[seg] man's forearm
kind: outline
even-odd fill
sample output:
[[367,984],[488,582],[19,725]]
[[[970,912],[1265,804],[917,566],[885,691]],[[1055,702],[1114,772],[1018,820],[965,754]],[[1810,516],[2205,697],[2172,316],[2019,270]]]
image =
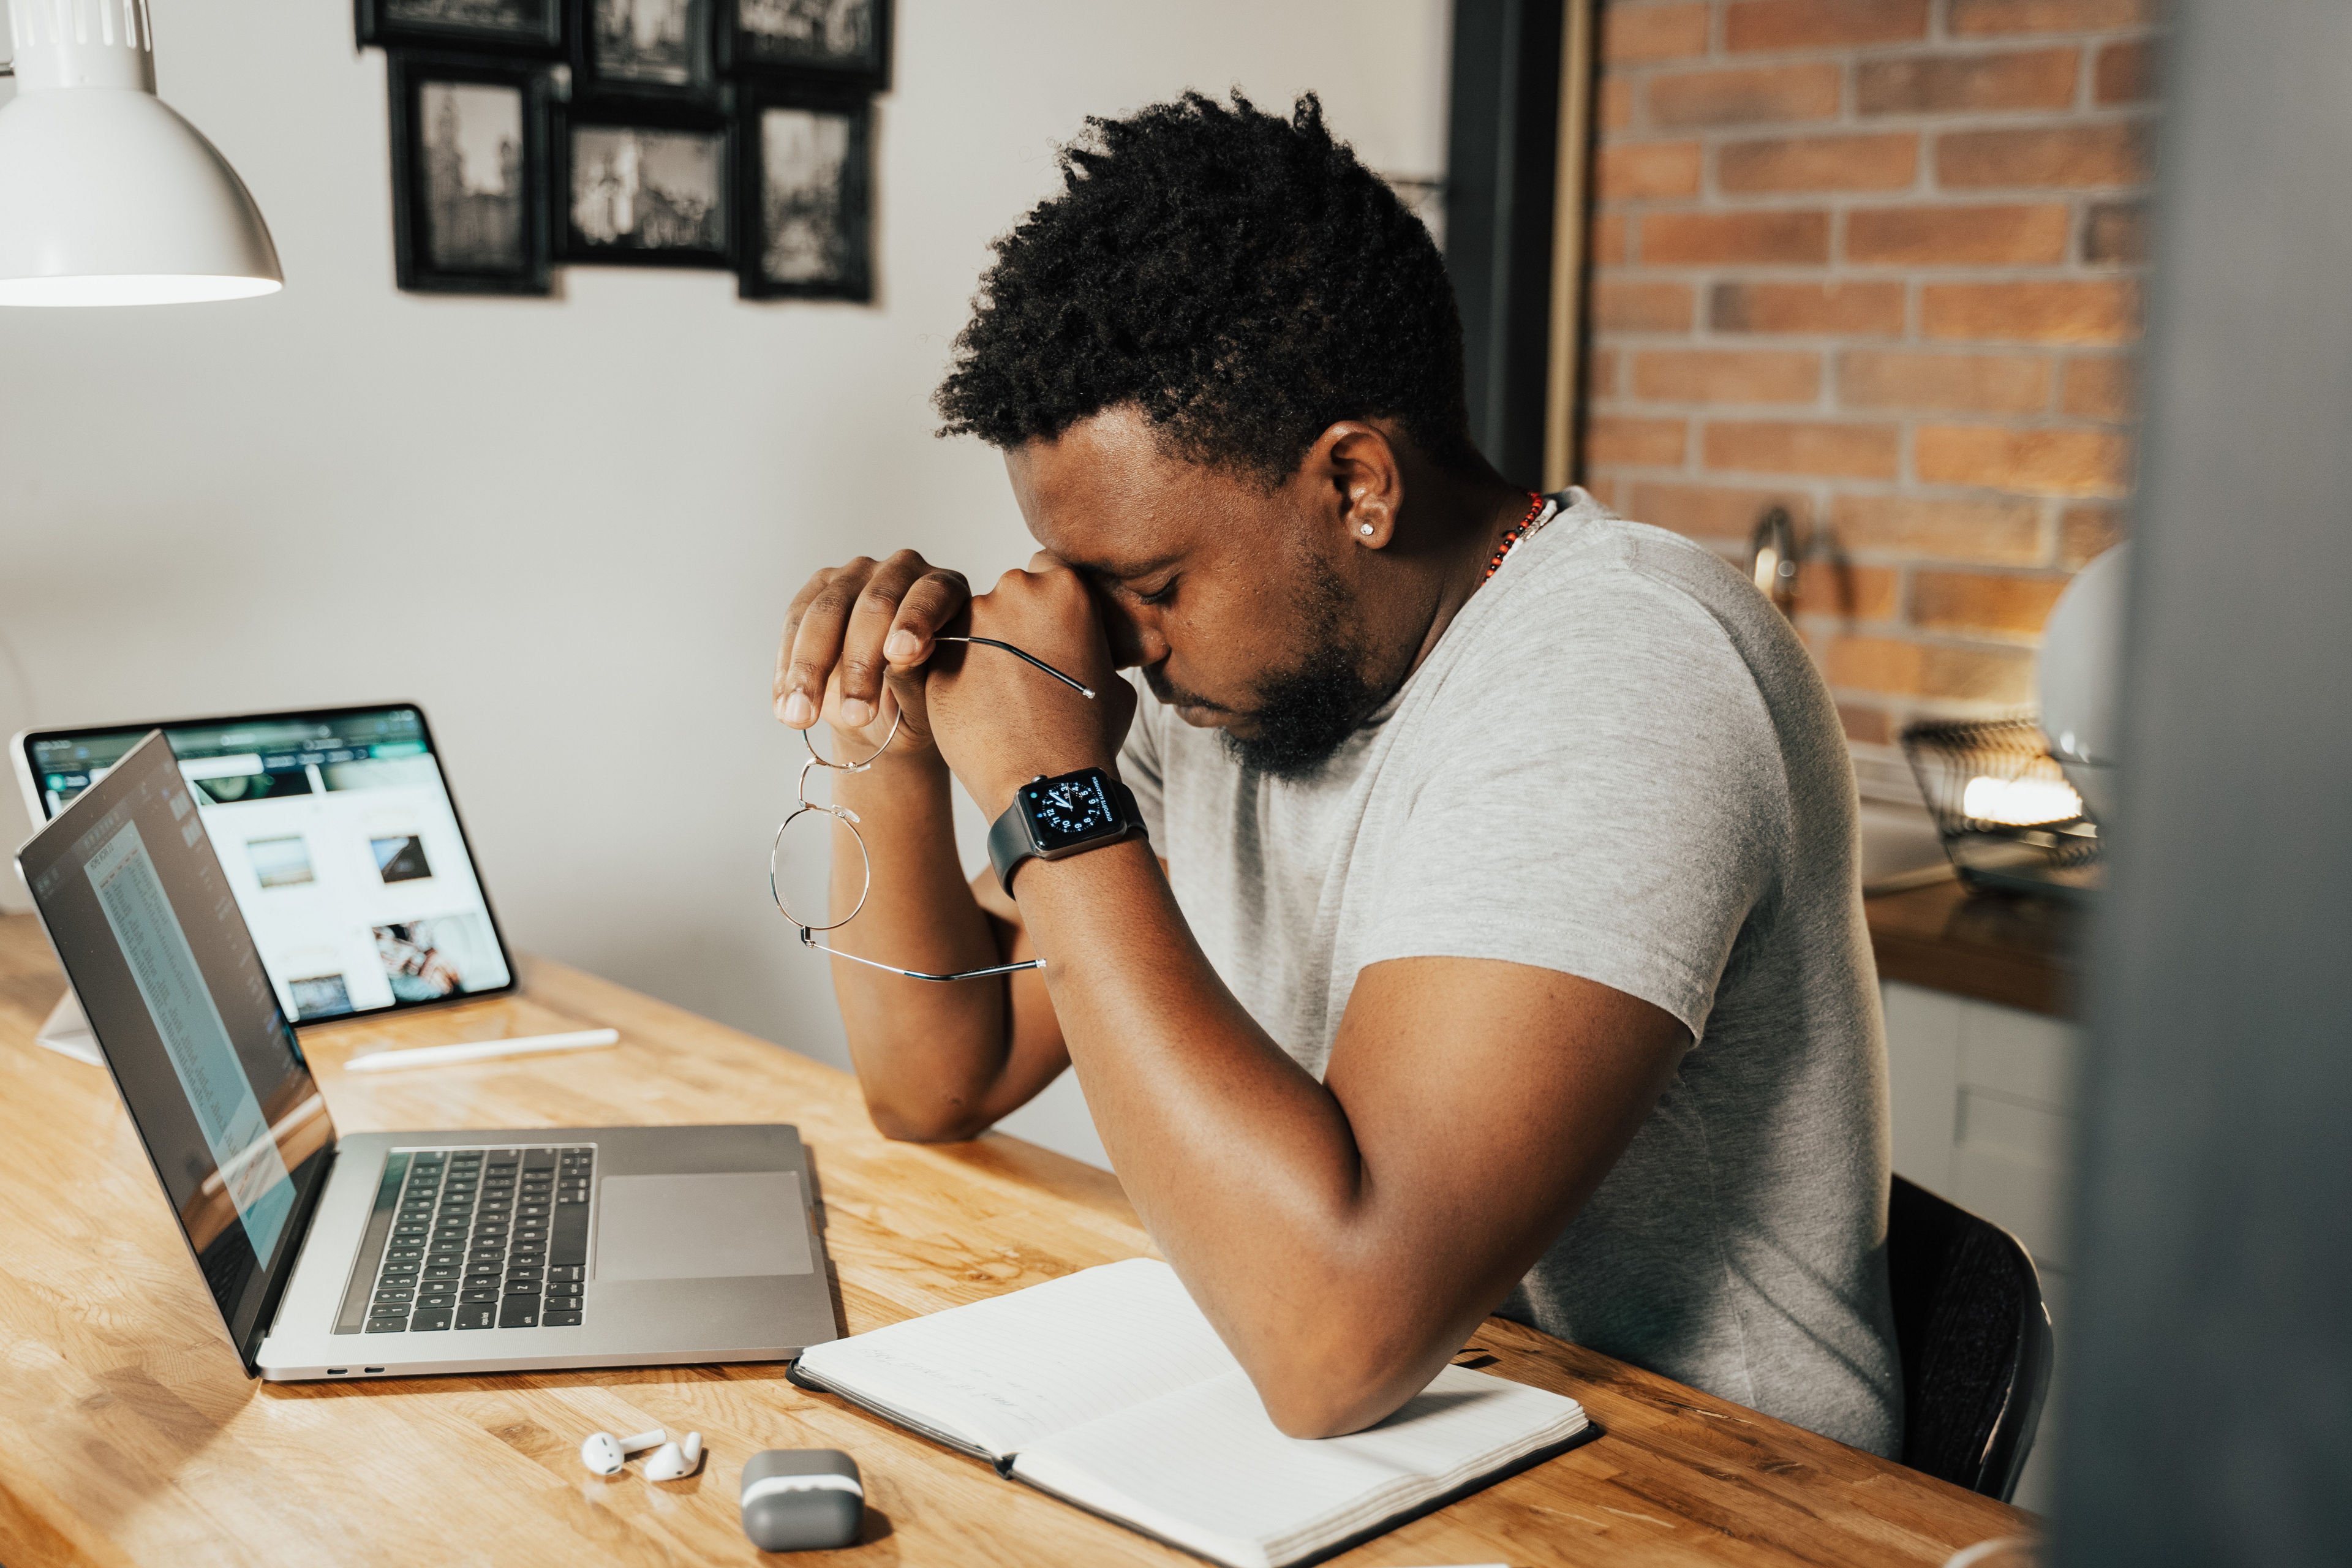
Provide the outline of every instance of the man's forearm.
[[[1224,986],[1195,943],[1150,851],[1138,843],[1024,868],[1015,883],[1025,922],[1043,954],[1056,1014],[1108,1152],[1151,1234],[1255,1379],[1276,1418],[1293,1429],[1347,1427],[1378,1417],[1426,1381],[1488,1307],[1477,1283],[1402,1302],[1393,1287],[1394,1217],[1369,1185],[1354,1131],[1340,1102],[1276,1046]],[[1357,1412],[1328,1406],[1329,1389],[1344,1385]]]
[[[987,967],[1003,962],[995,926],[962,879],[954,837],[949,773],[934,752],[905,757],[887,754],[863,773],[835,773],[835,801],[856,814],[872,872],[864,908],[856,919],[824,939],[831,947],[896,966],[937,973]],[[1006,1067],[1011,1036],[1006,984],[1002,978],[941,983],[911,980],[836,957],[830,964],[853,1060],[879,1126],[893,1136],[932,1138],[962,1134]],[[834,832],[833,897],[835,915],[856,906],[863,878],[856,844],[845,826]]]

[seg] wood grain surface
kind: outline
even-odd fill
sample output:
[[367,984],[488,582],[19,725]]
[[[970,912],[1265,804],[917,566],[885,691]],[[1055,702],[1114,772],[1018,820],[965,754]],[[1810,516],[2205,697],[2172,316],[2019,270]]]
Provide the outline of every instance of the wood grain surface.
[[2050,899],[1994,892],[1972,893],[1955,879],[1866,900],[1865,911],[1879,977],[2063,1017],[2080,1016],[2083,952],[2089,926],[2089,910]]
[[[268,1385],[243,1374],[105,1073],[34,1046],[31,1036],[64,984],[32,919],[0,921],[0,1562],[15,1568],[56,1564],[1178,1564],[1194,1560],[995,1476],[990,1469],[754,1364]],[[340,1131],[790,1121],[811,1147],[849,1333],[1150,1251],[1114,1178],[1003,1135],[929,1148],[887,1142],[874,1131],[849,1076],[590,975],[541,960],[525,965],[529,996],[305,1031],[305,1047]],[[1578,1397],[1607,1435],[1337,1559],[1350,1568],[1433,1563],[1938,1565],[1958,1547],[2031,1528],[2031,1516],[1522,1327],[1491,1320],[1477,1340],[1499,1373]],[[742,1460],[762,1447],[839,1447],[859,1460],[869,1489],[864,1541],[840,1552],[763,1557],[742,1536],[734,1502]],[[352,1077],[341,1068],[357,1050],[586,1026],[619,1028],[619,1049]],[[656,1426],[702,1431],[711,1456],[697,1478],[663,1485],[586,1474],[575,1451],[587,1432]]]

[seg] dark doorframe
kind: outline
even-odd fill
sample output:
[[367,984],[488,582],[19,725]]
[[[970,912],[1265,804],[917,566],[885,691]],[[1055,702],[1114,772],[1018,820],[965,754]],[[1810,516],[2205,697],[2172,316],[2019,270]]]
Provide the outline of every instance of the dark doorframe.
[[1454,0],[1445,204],[1447,261],[1464,321],[1467,401],[1473,437],[1490,461],[1514,483],[1556,489],[1571,476],[1579,375],[1585,176],[1589,141],[1591,0]]

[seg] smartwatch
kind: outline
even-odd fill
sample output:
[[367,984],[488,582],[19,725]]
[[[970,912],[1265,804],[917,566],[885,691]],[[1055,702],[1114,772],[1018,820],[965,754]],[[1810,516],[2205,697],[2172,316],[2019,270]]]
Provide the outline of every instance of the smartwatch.
[[1040,775],[1019,789],[1013,803],[992,826],[989,837],[990,858],[1001,885],[1010,897],[1013,877],[1020,866],[1030,858],[1055,860],[1146,834],[1146,827],[1132,793],[1122,783],[1100,768],[1092,767],[1053,777]]

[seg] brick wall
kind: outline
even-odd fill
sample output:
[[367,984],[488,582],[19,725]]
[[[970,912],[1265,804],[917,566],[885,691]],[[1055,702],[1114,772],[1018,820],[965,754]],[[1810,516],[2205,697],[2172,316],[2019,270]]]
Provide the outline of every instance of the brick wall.
[[1773,501],[1790,509],[1806,552],[1797,611],[1861,752],[1876,752],[1911,716],[1982,713],[2032,700],[2032,647],[2067,574],[2116,539],[2131,472],[2132,358],[2140,328],[2144,193],[2151,150],[2153,0],[1608,0],[1602,9],[1584,482],[1627,515],[1685,532],[1746,560],[1749,530]]

